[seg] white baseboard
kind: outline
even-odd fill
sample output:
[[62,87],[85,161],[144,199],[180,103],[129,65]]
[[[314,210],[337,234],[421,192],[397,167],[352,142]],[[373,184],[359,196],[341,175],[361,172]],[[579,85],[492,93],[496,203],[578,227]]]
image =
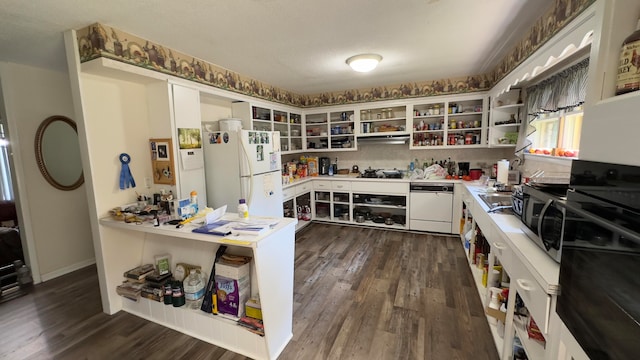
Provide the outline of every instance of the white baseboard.
[[44,282],[55,278],[69,273],[82,268],[95,264],[96,262],[95,258],[91,258],[77,263],[45,274],[41,274],[41,278],[42,282]]

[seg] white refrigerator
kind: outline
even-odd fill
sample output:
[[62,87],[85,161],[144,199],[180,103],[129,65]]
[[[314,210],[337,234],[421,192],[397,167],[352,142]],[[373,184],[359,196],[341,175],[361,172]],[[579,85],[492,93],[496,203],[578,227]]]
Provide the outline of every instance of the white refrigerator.
[[214,208],[226,205],[229,212],[236,212],[239,199],[243,198],[247,201],[250,215],[278,217],[283,217],[283,196],[281,170],[280,141],[279,132],[247,130],[225,131],[203,132],[205,170],[207,197],[207,206]]

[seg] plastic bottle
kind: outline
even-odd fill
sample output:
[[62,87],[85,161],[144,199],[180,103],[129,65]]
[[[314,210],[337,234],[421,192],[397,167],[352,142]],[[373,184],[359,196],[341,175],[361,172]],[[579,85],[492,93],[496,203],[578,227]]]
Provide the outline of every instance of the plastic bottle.
[[184,283],[184,294],[186,302],[187,307],[191,309],[199,309],[201,305],[204,296],[205,286],[205,281],[204,277],[201,273],[196,271],[195,269],[191,269],[189,275],[185,278]]
[[[501,306],[500,302],[498,297],[502,290],[500,288],[492,287],[489,289],[491,293],[491,299],[489,304],[489,308],[499,311]],[[496,325],[497,323],[497,318],[490,316],[489,319],[489,323],[492,324]]]
[[20,287],[22,288],[31,286],[33,284],[33,280],[30,268],[19,260],[14,261],[14,266],[16,269],[17,277],[17,281]]
[[241,199],[240,198],[237,213],[238,211],[238,216],[243,219],[247,219],[249,216],[249,210],[245,199]]
[[194,216],[198,211],[198,207],[197,192],[194,190],[190,192],[190,203],[193,205],[194,209]]

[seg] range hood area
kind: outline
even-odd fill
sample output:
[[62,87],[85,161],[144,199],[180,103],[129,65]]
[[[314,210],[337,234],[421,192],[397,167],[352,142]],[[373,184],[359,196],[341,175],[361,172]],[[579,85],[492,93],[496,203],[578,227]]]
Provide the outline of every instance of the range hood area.
[[406,134],[400,134],[396,135],[380,135],[361,137],[356,138],[359,144],[385,144],[396,145],[407,144],[410,139],[410,135]]

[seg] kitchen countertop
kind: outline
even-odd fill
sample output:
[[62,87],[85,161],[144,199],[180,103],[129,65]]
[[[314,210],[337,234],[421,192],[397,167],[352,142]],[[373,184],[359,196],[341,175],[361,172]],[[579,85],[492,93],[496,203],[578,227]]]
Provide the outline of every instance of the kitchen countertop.
[[[556,262],[532,241],[528,237],[521,229],[521,221],[516,215],[510,214],[486,213],[489,209],[478,195],[486,193],[486,187],[472,183],[468,183],[464,185],[473,197],[473,204],[471,207],[471,213],[476,218],[476,222],[488,218],[492,223],[498,235],[508,244],[521,264],[524,265],[548,294],[557,294],[559,287],[559,272],[560,264]],[[485,224],[480,224],[481,229],[487,226],[486,222]],[[481,210],[484,214],[478,214]]]
[[313,176],[300,179],[288,184],[283,184],[283,189],[287,188],[314,180],[344,181],[346,180],[351,181],[376,182],[413,183],[417,182],[426,183],[475,183],[460,180],[446,179],[442,179],[412,180],[409,178],[369,178],[357,177],[346,175],[334,175],[332,176],[323,175],[319,176]]

